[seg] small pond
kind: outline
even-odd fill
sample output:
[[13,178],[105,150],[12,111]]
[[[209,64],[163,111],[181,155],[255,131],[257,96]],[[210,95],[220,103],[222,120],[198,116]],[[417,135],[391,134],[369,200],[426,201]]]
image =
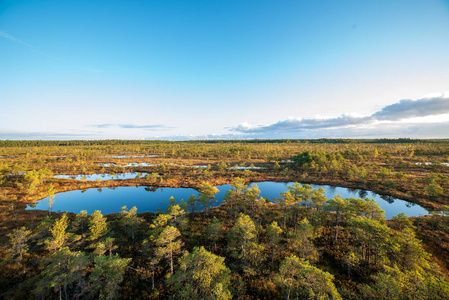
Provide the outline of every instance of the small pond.
[[142,167],[153,166],[157,166],[157,164],[147,163],[131,163],[123,164],[105,163],[99,163],[100,166],[105,167]]
[[169,166],[185,167],[190,168],[206,168],[209,166],[205,165],[192,165],[192,166],[180,164],[170,163],[161,164],[157,164],[142,162],[144,163],[130,163],[124,164],[104,163],[97,164],[103,167],[141,167],[160,166],[162,165]]
[[445,162],[428,162],[420,163],[422,162],[418,162],[414,164],[419,165],[431,166],[434,165],[449,166],[449,163]]
[[57,175],[53,176],[56,178],[65,179],[72,179],[88,181],[105,180],[129,179],[133,179],[137,177],[141,178],[150,173],[142,172],[141,173],[135,172],[129,172],[131,173],[126,173],[108,174],[108,173],[84,175],[83,174],[79,175]]
[[[103,214],[117,213],[121,211],[121,207],[125,205],[129,208],[136,206],[139,212],[144,212],[148,211],[155,212],[159,209],[164,211],[168,205],[168,199],[172,196],[179,201],[183,198],[186,202],[190,195],[198,195],[198,191],[190,188],[163,188],[141,187],[121,187],[80,190],[61,193],[55,195],[53,207],[53,211],[66,211],[78,213],[82,210],[87,210],[89,215],[95,210],[101,210]],[[340,187],[335,187],[324,185],[311,185],[312,187],[317,188],[321,187],[325,189],[327,198],[331,198],[338,194],[343,198],[355,197],[360,198],[373,198],[385,212],[386,218],[389,219],[403,211],[407,216],[415,216],[424,215],[428,213],[426,209],[416,204],[402,200],[387,196],[382,196],[370,191],[356,190]],[[293,183],[277,182],[257,182],[262,197],[272,200],[279,197],[281,192],[287,191],[287,184]],[[27,206],[27,209],[33,209],[48,210],[48,198],[46,198]],[[217,201],[215,205],[219,205],[222,201],[227,191],[231,189],[230,185],[217,186],[220,192],[216,194]]]
[[252,170],[263,169],[267,169],[264,167],[259,167],[253,166],[255,167],[247,166],[231,166],[233,167],[229,167],[226,169],[237,170]]

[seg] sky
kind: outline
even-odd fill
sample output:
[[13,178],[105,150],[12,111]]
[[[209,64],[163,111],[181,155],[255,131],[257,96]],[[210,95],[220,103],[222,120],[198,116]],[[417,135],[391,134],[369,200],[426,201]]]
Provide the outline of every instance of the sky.
[[449,138],[449,1],[438,0],[312,1],[308,0],[280,1],[250,0],[132,1],[0,0],[0,139],[159,139],[178,140],[201,139],[302,138]]

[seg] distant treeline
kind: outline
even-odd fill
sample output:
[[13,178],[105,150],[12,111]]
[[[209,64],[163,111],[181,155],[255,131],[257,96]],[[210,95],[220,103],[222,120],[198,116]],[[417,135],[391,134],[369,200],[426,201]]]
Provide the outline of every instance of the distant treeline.
[[329,139],[323,138],[321,139],[257,139],[235,140],[203,140],[181,141],[155,140],[0,140],[0,147],[37,147],[60,146],[98,146],[121,145],[144,145],[165,144],[169,143],[176,144],[225,144],[230,143],[253,144],[275,143],[280,144],[284,143],[299,144],[354,144],[358,143],[375,144],[394,144],[411,143],[415,144],[420,143],[428,143],[449,144],[449,139],[413,139],[409,138],[387,139]]

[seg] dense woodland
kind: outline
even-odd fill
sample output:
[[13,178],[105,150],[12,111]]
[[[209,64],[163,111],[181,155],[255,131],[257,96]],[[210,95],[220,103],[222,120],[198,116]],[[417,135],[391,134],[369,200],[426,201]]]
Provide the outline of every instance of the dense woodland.
[[[0,141],[0,219],[1,233],[0,296],[7,299],[115,299],[165,298],[194,299],[444,299],[449,298],[449,221],[446,216],[449,212],[449,140],[278,140],[173,142],[155,141]],[[122,212],[104,216],[99,210],[89,216],[84,210],[77,214],[53,212],[50,206],[59,192],[115,186],[190,187],[197,189],[200,195],[186,199],[170,199],[170,204],[165,212],[138,212],[139,208],[123,207]],[[370,199],[334,197],[328,200],[321,189],[312,189],[309,183],[324,184],[369,190],[416,203],[428,209],[430,215],[408,219],[403,213],[387,221],[378,205]],[[272,202],[260,197],[259,188],[248,184],[257,181],[299,182]],[[69,175],[102,173],[115,174],[128,172],[145,173],[133,179],[93,181],[55,178],[59,174]],[[201,210],[215,202],[216,185],[232,183],[222,206]],[[51,199],[48,211],[25,210],[26,205],[47,197]]]

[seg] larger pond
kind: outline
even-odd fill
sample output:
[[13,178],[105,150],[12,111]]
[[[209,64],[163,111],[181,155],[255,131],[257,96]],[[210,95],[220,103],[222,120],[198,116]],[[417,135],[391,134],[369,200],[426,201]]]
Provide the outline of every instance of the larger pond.
[[[192,195],[199,195],[197,190],[189,188],[156,188],[139,186],[141,187],[121,187],[79,190],[61,193],[55,195],[52,211],[66,211],[78,213],[82,210],[86,210],[90,214],[95,210],[101,210],[103,214],[117,213],[121,211],[121,207],[126,205],[129,209],[136,205],[138,212],[156,212],[160,210],[164,211],[168,205],[168,199],[172,196],[179,201],[183,199],[185,201]],[[340,194],[342,198],[348,198],[352,197],[363,198],[373,198],[385,212],[386,218],[390,219],[394,216],[402,212],[409,216],[418,216],[428,214],[427,210],[416,204],[388,196],[382,196],[370,191],[356,190],[340,187],[336,187],[325,185],[314,185],[310,185],[315,188],[324,188],[328,199],[333,198],[336,194]],[[277,182],[257,182],[262,197],[272,200],[280,197],[280,193],[287,191],[287,184],[293,183]],[[220,192],[216,194],[217,201],[214,206],[220,205],[227,191],[231,189],[231,185],[225,185],[217,186]],[[44,199],[27,206],[27,209],[48,210],[48,197]]]

